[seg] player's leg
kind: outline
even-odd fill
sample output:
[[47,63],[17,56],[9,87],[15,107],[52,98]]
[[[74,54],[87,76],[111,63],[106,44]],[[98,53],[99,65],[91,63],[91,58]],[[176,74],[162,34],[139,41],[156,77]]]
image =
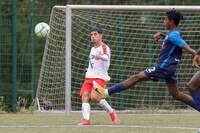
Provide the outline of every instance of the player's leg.
[[83,119],[88,120],[89,122],[90,118],[90,103],[89,105],[90,97],[90,93],[86,91],[82,94],[82,111]]
[[178,87],[177,83],[167,83],[168,88],[169,92],[175,100],[179,100],[187,104],[189,104],[189,103],[192,99],[192,97],[179,91],[178,88]]
[[198,106],[191,96],[188,95],[183,93],[178,90],[178,86],[177,83],[168,83],[167,86],[168,84],[168,89],[170,93],[176,101],[177,100],[178,100],[183,102],[188,105],[189,105],[194,108],[198,111],[200,111],[200,106]]
[[200,89],[200,71],[199,71],[197,72],[196,72],[192,78],[187,84],[188,87],[191,94],[196,93],[194,92],[200,91],[199,87]]
[[86,80],[83,85],[80,92],[80,96],[82,100],[82,114],[83,118],[82,122],[77,125],[89,125],[91,124],[90,119],[90,104],[89,104],[91,92],[90,89],[92,87],[88,82],[87,80]]
[[200,86],[200,71],[198,71],[198,73],[197,71],[187,85],[192,96],[193,100],[191,103],[193,103],[196,108],[199,108],[199,112],[200,110],[200,88],[199,90]]
[[105,99],[101,99],[98,93],[94,90],[91,92],[91,99],[93,102],[97,102],[99,106],[100,105],[108,114],[110,114],[111,119],[113,123],[113,124],[117,124],[118,123],[118,119],[115,109],[112,108]]
[[102,79],[93,79],[92,83],[91,81],[92,87],[91,96],[91,100],[94,102],[99,103],[101,99],[100,95],[95,91],[95,87],[93,83],[94,82],[103,88],[105,88],[106,84],[106,81]]
[[[113,123],[113,124],[117,124],[118,122],[118,118],[116,112],[108,103],[105,99],[101,99],[99,94],[93,89],[91,93],[91,100],[98,103],[104,110],[106,110],[107,113],[110,114],[111,119]],[[101,86],[105,86],[106,84],[106,82],[102,80],[94,80]]]
[[125,90],[131,87],[132,86],[133,86],[138,82],[150,80],[144,72],[139,72],[141,73],[132,76],[128,79],[123,82],[117,84],[113,86],[106,89],[105,89],[102,87],[101,87],[97,84],[95,82],[93,83],[95,88],[96,88],[96,90],[102,97],[103,98],[112,94],[115,93]]

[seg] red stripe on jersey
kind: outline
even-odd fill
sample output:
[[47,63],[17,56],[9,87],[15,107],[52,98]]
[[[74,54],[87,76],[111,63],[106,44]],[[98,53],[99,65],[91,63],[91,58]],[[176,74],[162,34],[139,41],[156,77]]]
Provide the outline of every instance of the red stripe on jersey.
[[103,54],[107,54],[107,49],[106,44],[103,44],[102,46],[103,50]]

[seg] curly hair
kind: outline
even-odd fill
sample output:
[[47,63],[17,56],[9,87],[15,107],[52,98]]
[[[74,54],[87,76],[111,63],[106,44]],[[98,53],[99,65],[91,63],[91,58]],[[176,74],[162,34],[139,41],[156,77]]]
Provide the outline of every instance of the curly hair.
[[168,20],[174,20],[174,23],[177,27],[178,25],[181,19],[182,21],[183,19],[183,15],[179,12],[178,12],[174,9],[171,10],[166,12],[166,16],[170,19]]

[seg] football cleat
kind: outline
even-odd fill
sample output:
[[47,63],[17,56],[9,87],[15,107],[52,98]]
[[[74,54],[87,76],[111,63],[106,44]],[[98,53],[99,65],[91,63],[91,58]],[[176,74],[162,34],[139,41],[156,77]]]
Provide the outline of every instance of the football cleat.
[[110,114],[110,116],[112,120],[113,124],[117,124],[118,122],[118,118],[116,112],[116,110],[112,110],[114,111]]
[[83,119],[81,123],[77,124],[80,125],[91,125],[91,122],[89,120]]
[[105,88],[104,88],[101,86],[95,81],[93,81],[93,83],[95,90],[99,95],[101,99],[105,99],[106,97],[105,93],[104,95]]

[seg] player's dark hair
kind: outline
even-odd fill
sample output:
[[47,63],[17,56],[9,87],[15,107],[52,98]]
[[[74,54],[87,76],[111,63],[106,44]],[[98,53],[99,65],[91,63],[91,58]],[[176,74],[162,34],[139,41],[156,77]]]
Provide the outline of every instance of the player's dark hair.
[[166,12],[166,16],[170,19],[168,20],[174,20],[174,23],[177,27],[179,23],[181,19],[182,21],[183,19],[183,17],[181,13],[176,11],[177,10],[172,9],[172,10]]
[[93,28],[92,28],[90,32],[96,31],[100,34],[104,33],[103,32],[101,28],[95,27]]

